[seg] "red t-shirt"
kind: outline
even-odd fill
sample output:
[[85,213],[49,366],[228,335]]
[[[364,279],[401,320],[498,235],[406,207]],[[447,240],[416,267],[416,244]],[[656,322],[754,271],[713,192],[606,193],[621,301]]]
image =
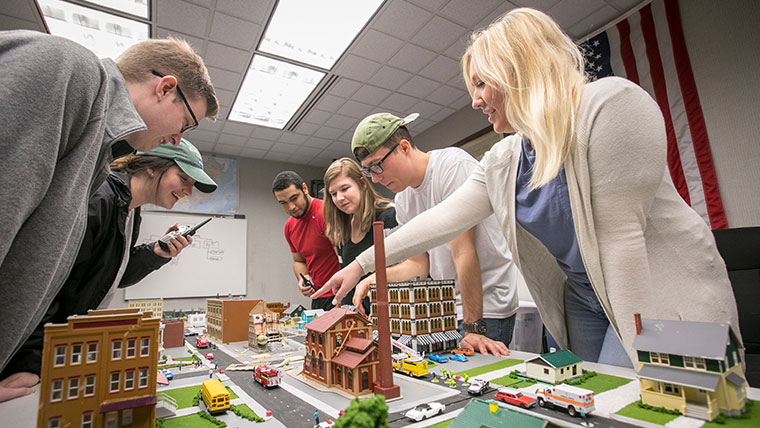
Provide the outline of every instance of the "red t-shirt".
[[[322,213],[322,201],[314,197],[307,212],[300,220],[291,216],[286,222],[284,229],[284,234],[292,252],[300,254],[306,261],[307,268],[316,289],[320,289],[339,269],[339,261],[332,244],[325,234],[326,225]],[[322,297],[335,296],[331,291],[326,293]]]

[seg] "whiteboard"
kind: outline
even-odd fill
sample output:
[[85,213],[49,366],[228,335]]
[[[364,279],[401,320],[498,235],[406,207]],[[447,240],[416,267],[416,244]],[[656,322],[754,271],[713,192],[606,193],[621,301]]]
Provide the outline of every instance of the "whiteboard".
[[[140,282],[124,290],[126,300],[137,299],[195,297],[226,296],[230,293],[234,295],[246,295],[246,219],[214,217],[211,221],[198,230],[194,236],[192,245],[186,248],[170,262],[147,276]],[[171,225],[196,225],[211,216],[155,212],[143,212],[138,244],[153,242],[160,238]]]

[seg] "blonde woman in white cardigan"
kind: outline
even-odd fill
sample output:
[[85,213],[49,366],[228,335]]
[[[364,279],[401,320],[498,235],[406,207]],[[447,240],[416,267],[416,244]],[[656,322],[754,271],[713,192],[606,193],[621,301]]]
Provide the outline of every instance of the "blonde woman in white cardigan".
[[[517,132],[496,144],[467,182],[444,202],[409,222],[386,240],[387,263],[394,263],[451,239],[494,212],[548,329],[561,348],[568,348],[586,360],[625,365],[637,357],[631,346],[635,335],[634,312],[644,317],[730,323],[738,334],[738,314],[726,270],[708,226],[677,194],[666,168],[666,136],[662,115],[656,103],[638,86],[626,80],[613,77],[586,83],[581,52],[550,17],[538,10],[514,9],[485,29],[474,34],[462,61],[464,77],[473,100],[472,106],[485,112],[497,133]],[[324,289],[335,289],[339,298],[352,288],[361,274],[375,269],[371,249],[333,277]]]

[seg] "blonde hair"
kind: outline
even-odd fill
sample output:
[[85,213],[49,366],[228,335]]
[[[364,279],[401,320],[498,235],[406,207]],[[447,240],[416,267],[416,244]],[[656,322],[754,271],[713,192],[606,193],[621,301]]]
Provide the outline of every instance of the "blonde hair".
[[363,175],[358,164],[350,158],[344,157],[333,162],[328,168],[324,175],[325,195],[323,206],[323,214],[326,225],[325,235],[336,245],[347,242],[351,236],[351,220],[352,216],[341,211],[333,202],[329,190],[330,183],[343,174],[356,183],[360,190],[359,211],[352,215],[360,217],[360,232],[365,233],[370,231],[377,212],[384,211],[390,208],[390,200],[379,195]]
[[176,77],[183,92],[189,99],[203,98],[206,103],[206,118],[216,119],[219,108],[218,102],[212,82],[202,59],[186,41],[172,38],[166,39],[150,39],[133,45],[116,58],[115,63],[126,80],[130,82],[141,82],[153,78],[152,69],[165,75],[172,75]]
[[575,123],[583,86],[586,81],[583,56],[575,44],[547,14],[530,8],[518,8],[508,12],[485,29],[473,33],[468,47],[462,59],[463,74],[469,93],[473,94],[474,84],[470,79],[471,64],[481,82],[504,94],[506,118],[515,130],[529,139],[537,155],[530,184],[532,189],[539,188],[555,177],[575,144]]

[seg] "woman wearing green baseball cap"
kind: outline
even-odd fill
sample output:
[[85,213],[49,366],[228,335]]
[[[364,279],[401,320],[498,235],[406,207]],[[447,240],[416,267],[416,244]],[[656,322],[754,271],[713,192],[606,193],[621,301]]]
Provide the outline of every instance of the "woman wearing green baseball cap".
[[[40,372],[45,322],[64,323],[69,315],[86,314],[88,310],[107,307],[118,288],[122,288],[133,285],[168,262],[192,242],[192,237],[177,236],[168,243],[168,250],[164,250],[155,242],[137,245],[141,221],[140,206],[150,203],[170,209],[181,199],[191,194],[194,187],[205,193],[213,192],[218,185],[204,172],[202,158],[198,150],[184,138],[177,146],[164,144],[148,152],[139,152],[114,160],[111,165],[111,172],[106,180],[90,198],[88,208],[87,228],[72,271],[36,329],[0,375],[0,380],[13,376],[18,383],[34,385]],[[166,232],[176,229],[176,224]]]

